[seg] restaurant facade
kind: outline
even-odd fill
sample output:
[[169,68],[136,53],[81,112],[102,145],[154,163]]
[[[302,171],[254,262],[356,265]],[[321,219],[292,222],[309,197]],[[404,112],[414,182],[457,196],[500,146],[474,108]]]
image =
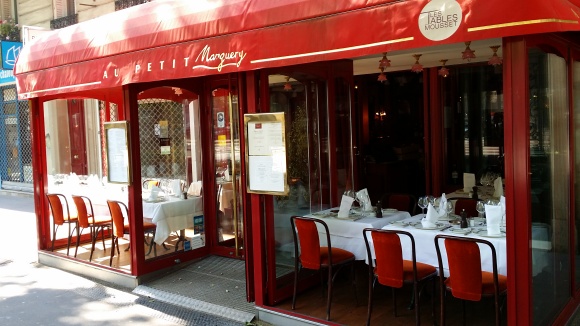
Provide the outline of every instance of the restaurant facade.
[[[160,0],[129,8],[40,36],[23,49],[15,68],[19,98],[29,100],[33,156],[32,163],[40,261],[130,286],[153,274],[208,255],[219,255],[246,260],[247,299],[263,311],[326,322],[274,307],[292,295],[293,241],[289,218],[339,206],[344,190],[367,188],[373,203],[385,192],[441,195],[461,188],[460,176],[466,171],[479,177],[490,171],[501,175],[505,183],[508,292],[507,317],[508,325],[564,324],[580,304],[580,246],[577,240],[580,214],[577,186],[580,173],[580,142],[576,132],[580,118],[580,4],[577,0],[527,1],[524,8],[519,1],[444,0],[323,2],[310,0],[259,1],[245,0],[221,2]],[[129,259],[113,263],[77,258],[66,251],[67,233],[54,233],[47,193],[83,194],[92,200],[96,211],[108,213],[106,200],[116,199],[127,204],[129,228],[126,246]],[[276,193],[253,191],[250,182],[260,171],[249,167],[247,118],[283,113],[286,158],[283,190]],[[179,216],[160,216],[148,181],[153,181],[176,201],[180,195],[187,211]],[[143,215],[157,221],[157,234],[150,238],[145,232]],[[83,233],[81,240],[90,242],[90,234]]]

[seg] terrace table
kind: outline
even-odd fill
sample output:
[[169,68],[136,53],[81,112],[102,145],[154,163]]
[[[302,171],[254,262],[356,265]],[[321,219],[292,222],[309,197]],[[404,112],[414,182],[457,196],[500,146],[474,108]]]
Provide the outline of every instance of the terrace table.
[[[416,256],[417,262],[425,263],[434,266],[438,269],[438,262],[434,239],[437,234],[443,233],[462,237],[479,238],[487,240],[492,243],[496,252],[498,272],[500,274],[507,275],[507,266],[506,243],[505,233],[502,237],[487,237],[487,233],[485,226],[477,227],[472,229],[481,232],[474,232],[466,234],[454,233],[449,229],[441,231],[441,228],[434,230],[425,230],[414,227],[413,225],[403,226],[395,224],[390,224],[381,228],[385,229],[390,229],[403,230],[412,234],[415,240]],[[486,245],[479,245],[482,264],[482,269],[489,272],[493,271],[491,250]],[[411,245],[409,238],[405,236],[400,236],[402,240],[401,242],[403,250],[403,259],[412,260]],[[440,240],[440,246],[442,257],[442,262],[447,276],[448,268],[447,258],[443,239]],[[402,222],[418,223],[424,216],[424,214],[420,214],[404,220]]]
[[161,245],[169,236],[171,232],[183,230],[187,228],[193,228],[193,216],[203,215],[203,197],[199,196],[190,196],[186,199],[168,196],[164,200],[151,202],[143,201],[143,216],[147,218],[151,218],[152,222],[156,224],[157,228],[154,241]]
[[[326,223],[329,229],[332,247],[347,250],[354,254],[356,260],[363,260],[367,257],[365,244],[362,232],[365,228],[381,228],[392,222],[412,217],[408,212],[392,210],[383,213],[383,218],[378,218],[371,216],[371,212],[363,212],[354,214],[346,218],[338,218],[330,211],[338,210],[338,208],[326,210],[305,216],[321,219]],[[321,245],[326,245],[326,233],[323,227],[317,224]]]

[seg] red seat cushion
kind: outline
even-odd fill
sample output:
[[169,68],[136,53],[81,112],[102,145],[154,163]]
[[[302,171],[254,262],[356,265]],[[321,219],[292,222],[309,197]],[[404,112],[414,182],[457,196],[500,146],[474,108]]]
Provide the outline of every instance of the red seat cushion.
[[[481,299],[481,295],[494,295],[494,288],[493,273],[485,271],[481,271],[482,278],[482,282],[481,286],[482,288],[480,297],[471,293],[458,293],[457,291],[453,292],[452,282],[452,278],[450,277],[445,280],[445,282],[447,289],[451,290],[454,296],[467,300],[475,301],[479,301]],[[507,277],[504,275],[498,274],[498,285],[500,294],[507,290]]]
[[[354,254],[346,250],[338,248],[332,248],[332,265],[340,264],[354,260],[355,258]],[[322,266],[328,266],[329,262],[328,247],[320,247],[320,260]]]
[[[485,295],[493,295],[494,293],[494,287],[493,274],[494,273],[482,271],[482,293]],[[499,274],[498,275],[498,281],[499,293],[501,293],[507,290],[507,276]]]
[[[417,282],[429,276],[437,274],[437,272],[435,267],[428,264],[421,263],[416,261],[417,275]],[[412,261],[404,260],[403,263],[403,270],[404,274],[403,279],[407,282],[413,282],[413,265]]]

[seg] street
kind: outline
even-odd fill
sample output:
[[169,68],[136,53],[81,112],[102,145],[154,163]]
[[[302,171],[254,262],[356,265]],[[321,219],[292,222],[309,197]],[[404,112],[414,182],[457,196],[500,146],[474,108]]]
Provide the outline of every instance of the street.
[[70,273],[37,264],[36,224],[32,197],[16,196],[0,194],[0,239],[0,322],[2,326],[43,325],[119,325],[123,324],[142,325],[241,325],[230,320],[186,309],[133,294],[126,289],[116,289]]

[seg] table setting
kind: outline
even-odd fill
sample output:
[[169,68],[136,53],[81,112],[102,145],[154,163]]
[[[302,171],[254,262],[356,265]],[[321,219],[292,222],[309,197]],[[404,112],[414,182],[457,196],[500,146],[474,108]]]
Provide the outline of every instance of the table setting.
[[[463,237],[470,237],[483,238],[491,242],[496,250],[500,274],[507,274],[506,243],[505,222],[505,203],[505,198],[501,198],[500,201],[488,201],[484,206],[486,218],[480,217],[474,217],[468,218],[467,227],[461,227],[461,217],[447,211],[447,204],[444,195],[437,200],[433,200],[427,204],[426,212],[404,219],[390,222],[382,229],[399,229],[404,230],[412,234],[415,240],[417,251],[417,261],[437,266],[437,259],[434,244],[434,239],[437,234],[445,233]],[[480,245],[483,270],[492,271],[491,258],[491,250]],[[410,259],[410,241],[401,237],[405,259]],[[439,206],[435,206],[431,203],[439,203]],[[444,203],[442,208],[440,203]]]

